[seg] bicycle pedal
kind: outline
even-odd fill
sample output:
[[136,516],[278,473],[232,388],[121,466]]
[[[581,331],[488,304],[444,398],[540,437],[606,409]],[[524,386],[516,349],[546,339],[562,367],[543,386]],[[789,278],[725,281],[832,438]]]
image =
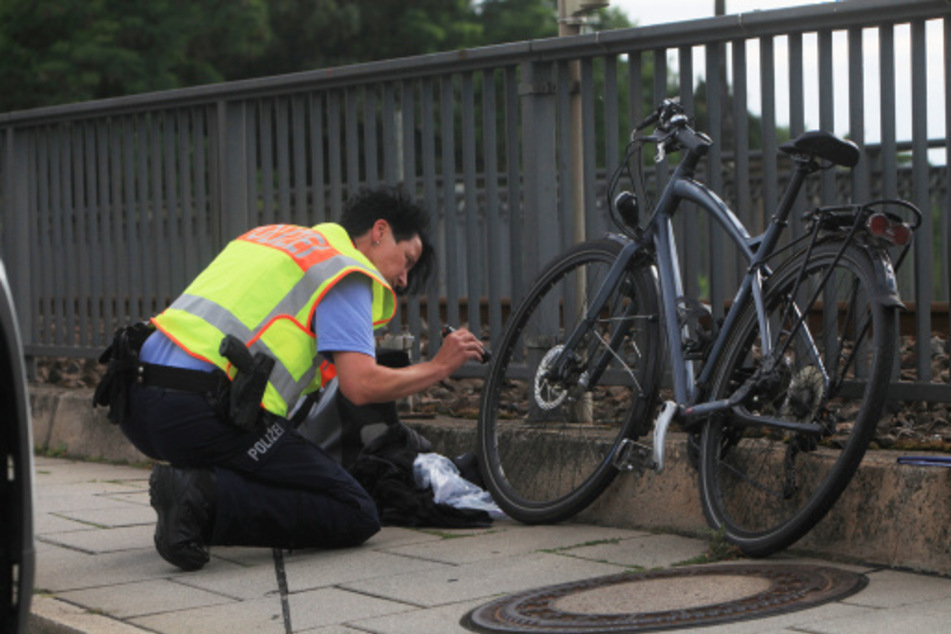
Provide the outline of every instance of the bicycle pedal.
[[658,473],[662,472],[664,467],[665,447],[666,436],[669,426],[678,410],[677,404],[672,401],[666,401],[663,408],[656,421],[654,431],[653,456],[653,463],[652,468]]
[[630,472],[635,470],[639,473],[643,473],[646,468],[653,468],[651,460],[651,447],[635,441],[631,439],[623,439],[619,445],[612,459],[612,465],[620,471]]

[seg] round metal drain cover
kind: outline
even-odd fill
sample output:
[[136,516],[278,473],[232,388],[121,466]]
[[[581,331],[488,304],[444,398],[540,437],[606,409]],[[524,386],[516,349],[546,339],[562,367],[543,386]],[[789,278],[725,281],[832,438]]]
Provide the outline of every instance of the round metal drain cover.
[[864,588],[868,581],[864,575],[824,566],[783,564],[721,564],[676,568],[631,574],[619,574],[527,591],[493,601],[471,612],[462,623],[470,629],[482,632],[520,633],[570,632],[576,634],[642,632],[705,626],[765,617],[808,608],[846,597]]

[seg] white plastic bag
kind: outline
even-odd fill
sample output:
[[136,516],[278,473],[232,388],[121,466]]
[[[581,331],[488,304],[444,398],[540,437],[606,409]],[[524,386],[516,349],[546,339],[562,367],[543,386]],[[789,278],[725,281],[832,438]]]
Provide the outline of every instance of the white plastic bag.
[[434,453],[422,453],[416,457],[413,468],[415,484],[421,489],[432,488],[435,502],[462,509],[474,509],[486,511],[495,519],[506,517],[491,498],[490,494],[462,477],[457,467],[447,457]]

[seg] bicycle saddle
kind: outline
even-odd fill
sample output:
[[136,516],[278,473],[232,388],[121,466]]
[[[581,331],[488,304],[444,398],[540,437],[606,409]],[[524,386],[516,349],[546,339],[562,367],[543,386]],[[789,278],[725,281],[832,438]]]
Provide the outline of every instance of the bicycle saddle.
[[788,154],[803,154],[827,160],[837,165],[851,168],[857,164],[860,156],[860,150],[853,142],[841,139],[830,133],[823,131],[808,131],[794,139],[782,144],[779,149]]

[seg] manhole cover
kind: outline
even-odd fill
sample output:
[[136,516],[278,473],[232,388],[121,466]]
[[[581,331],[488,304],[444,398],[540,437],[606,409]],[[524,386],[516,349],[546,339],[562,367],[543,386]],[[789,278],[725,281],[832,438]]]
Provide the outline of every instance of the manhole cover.
[[863,575],[825,566],[781,564],[722,564],[676,568],[632,574],[621,574],[558,585],[520,593],[496,600],[471,612],[463,622],[471,630],[483,632],[519,633],[569,632],[578,634],[640,632],[704,626],[765,617],[808,608],[846,597],[864,588],[869,580]]

